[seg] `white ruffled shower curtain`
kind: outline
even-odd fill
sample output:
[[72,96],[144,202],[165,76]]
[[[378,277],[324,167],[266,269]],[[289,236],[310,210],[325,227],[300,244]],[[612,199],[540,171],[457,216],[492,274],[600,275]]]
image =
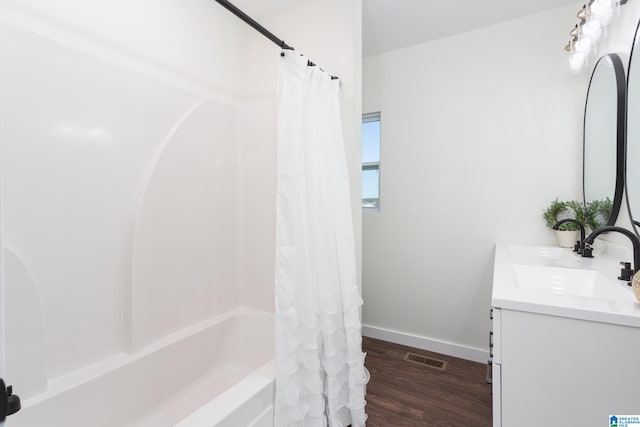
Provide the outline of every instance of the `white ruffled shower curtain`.
[[316,67],[307,66],[307,58],[289,49],[281,55],[278,86],[278,163],[275,284],[276,288],[276,380],[275,427],[325,427],[364,426],[366,420],[364,395],[369,374],[364,365],[359,311],[362,304],[356,281],[355,247],[351,211],[348,174],[340,121],[339,81]]

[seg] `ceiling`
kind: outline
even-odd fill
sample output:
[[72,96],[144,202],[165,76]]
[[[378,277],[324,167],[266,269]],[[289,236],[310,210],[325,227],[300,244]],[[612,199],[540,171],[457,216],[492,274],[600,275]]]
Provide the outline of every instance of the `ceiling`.
[[[363,0],[363,57],[371,56],[430,40],[446,37],[490,25],[564,6],[574,4],[577,12],[582,3],[571,0],[439,0]],[[568,16],[568,26],[572,21],[573,16]]]
[[[577,12],[584,1],[567,0],[396,0],[363,0],[363,57],[371,56],[430,40],[441,38],[510,20],[573,4]],[[300,0],[230,0],[237,6],[251,16],[259,20],[259,16],[285,7],[294,1],[299,4]],[[568,16],[568,26],[572,23],[572,16]]]

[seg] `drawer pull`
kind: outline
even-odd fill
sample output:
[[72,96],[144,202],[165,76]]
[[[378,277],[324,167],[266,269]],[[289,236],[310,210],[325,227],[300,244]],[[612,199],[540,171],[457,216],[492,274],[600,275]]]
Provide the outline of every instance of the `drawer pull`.
[[489,333],[489,344],[490,356],[492,359],[493,355],[493,346],[494,348],[493,339],[493,333],[491,330]]

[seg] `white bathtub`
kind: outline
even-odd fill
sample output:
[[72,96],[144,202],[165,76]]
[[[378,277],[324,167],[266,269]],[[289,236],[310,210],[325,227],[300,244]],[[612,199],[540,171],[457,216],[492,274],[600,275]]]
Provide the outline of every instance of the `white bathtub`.
[[8,427],[158,427],[169,426],[192,427],[273,427],[273,383],[274,373],[273,314],[243,309],[236,309],[223,315],[174,334],[134,355],[120,355],[106,361],[50,382],[46,392],[24,402],[22,410],[8,419]]

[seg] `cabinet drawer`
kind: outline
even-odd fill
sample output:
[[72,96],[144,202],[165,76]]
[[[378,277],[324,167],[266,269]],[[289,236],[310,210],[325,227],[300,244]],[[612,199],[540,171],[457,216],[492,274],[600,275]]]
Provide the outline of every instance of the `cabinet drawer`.
[[502,339],[501,328],[502,310],[499,308],[493,308],[492,331],[490,346],[490,351],[494,364],[502,364],[502,356],[501,345]]

